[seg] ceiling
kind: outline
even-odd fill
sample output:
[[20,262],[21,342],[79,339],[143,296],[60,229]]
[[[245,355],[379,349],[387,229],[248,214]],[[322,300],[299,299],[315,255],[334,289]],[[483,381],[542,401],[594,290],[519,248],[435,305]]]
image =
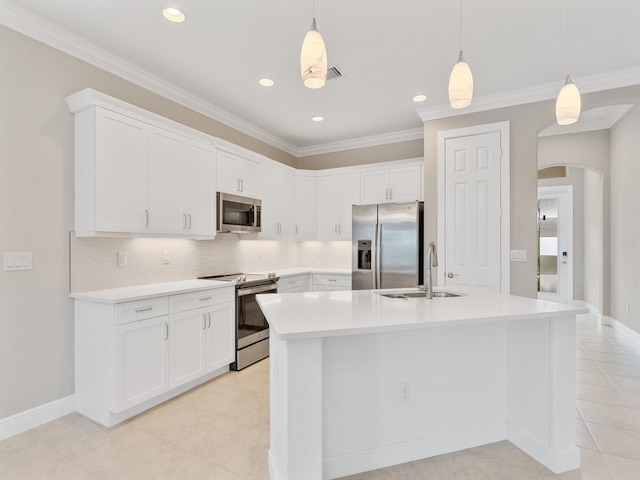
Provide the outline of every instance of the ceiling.
[[[640,83],[640,2],[636,0],[569,0],[568,22],[564,0],[465,0],[462,5],[462,33],[461,37],[458,0],[400,0],[393,2],[354,0],[316,0],[315,11],[318,26],[327,47],[329,66],[337,66],[345,76],[328,81],[323,89],[313,90],[303,87],[299,68],[300,46],[314,16],[314,0],[81,0],[0,0],[0,22],[134,81],[297,156],[341,149],[350,145],[383,143],[422,136],[422,120],[555,97],[568,70],[582,93]],[[455,111],[448,106],[447,91],[448,78],[461,44],[475,81],[474,101],[467,110]],[[166,5],[180,6],[188,16],[184,23],[174,24],[164,20],[160,9]],[[276,85],[267,89],[257,83],[262,76],[272,78]],[[412,97],[420,92],[430,96],[423,104],[412,103]],[[312,122],[312,115],[324,115],[324,122]]]

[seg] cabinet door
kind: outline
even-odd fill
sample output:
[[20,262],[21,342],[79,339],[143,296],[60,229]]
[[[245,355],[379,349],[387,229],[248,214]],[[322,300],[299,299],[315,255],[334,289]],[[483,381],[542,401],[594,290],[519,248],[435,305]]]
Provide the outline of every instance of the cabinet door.
[[201,376],[205,373],[205,352],[204,333],[207,326],[206,307],[169,315],[169,387],[173,388]]
[[205,368],[207,372],[229,365],[235,361],[235,302],[226,302],[213,306],[207,308],[207,327],[205,332],[206,350],[206,364]]
[[217,150],[217,190],[223,192],[239,195],[240,193],[240,165],[241,159],[237,156],[222,150]]
[[283,172],[278,175],[277,183],[276,197],[277,201],[279,238],[283,240],[293,240],[295,237],[294,202],[295,195],[294,194],[294,178],[293,174]]
[[389,182],[389,171],[386,169],[382,170],[376,170],[361,173],[361,182],[362,204],[371,204],[384,203],[390,201]]
[[419,165],[414,166],[395,168],[390,169],[389,175],[390,200],[397,203],[417,201],[421,199],[421,187],[422,183],[421,174],[421,169]]
[[259,169],[258,164],[249,160],[243,160],[240,165],[240,195],[253,198],[259,198]]
[[317,231],[318,221],[318,199],[317,180],[315,177],[295,176],[295,199],[294,203],[295,227],[295,238],[298,240],[316,240],[318,237]]
[[216,233],[216,160],[214,147],[189,140],[187,145],[188,167],[188,193],[187,204],[188,224],[187,231],[191,235],[214,237]]
[[168,316],[163,316],[116,326],[115,364],[115,412],[120,412],[156,396],[168,390]]
[[170,234],[185,234],[188,224],[186,200],[187,196],[187,145],[184,137],[162,129],[151,127],[150,142],[150,203],[149,224],[151,233]]
[[340,208],[340,219],[338,231],[340,240],[351,240],[352,230],[352,206],[360,204],[360,174],[348,174],[339,176]]
[[96,140],[95,163],[96,231],[142,233],[147,231],[149,188],[149,144],[148,140],[149,128],[147,124],[117,113],[99,108],[96,108]]
[[339,185],[337,176],[318,177],[318,240],[335,240],[339,238],[338,233],[340,209],[339,189]]

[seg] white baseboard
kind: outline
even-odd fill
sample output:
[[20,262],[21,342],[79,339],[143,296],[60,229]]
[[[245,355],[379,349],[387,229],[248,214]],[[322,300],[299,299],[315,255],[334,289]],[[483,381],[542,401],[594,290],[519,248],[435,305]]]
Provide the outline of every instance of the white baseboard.
[[607,325],[629,337],[634,343],[640,345],[640,333],[639,333],[620,322],[611,317],[605,316],[602,320],[603,324]]
[[580,306],[587,308],[588,308],[590,314],[592,314],[596,316],[598,320],[598,321],[602,322],[603,318],[603,317],[598,308],[582,300],[574,300],[572,304]]
[[580,468],[580,449],[576,446],[560,451],[554,451],[529,437],[527,434],[510,423],[507,427],[509,441],[520,449],[552,471],[557,474]]
[[74,395],[70,396],[30,409],[0,420],[0,440],[2,440],[26,431],[67,415],[75,411],[75,404]]

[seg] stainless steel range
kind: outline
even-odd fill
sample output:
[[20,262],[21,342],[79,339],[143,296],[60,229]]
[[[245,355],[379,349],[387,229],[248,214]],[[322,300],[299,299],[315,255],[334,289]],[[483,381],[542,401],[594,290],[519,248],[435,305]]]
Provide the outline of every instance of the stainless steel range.
[[259,306],[255,297],[258,294],[277,293],[278,282],[279,278],[273,272],[265,275],[235,273],[237,274],[199,277],[203,279],[234,282],[236,286],[236,361],[229,367],[233,370],[240,370],[264,358],[269,356],[269,326]]

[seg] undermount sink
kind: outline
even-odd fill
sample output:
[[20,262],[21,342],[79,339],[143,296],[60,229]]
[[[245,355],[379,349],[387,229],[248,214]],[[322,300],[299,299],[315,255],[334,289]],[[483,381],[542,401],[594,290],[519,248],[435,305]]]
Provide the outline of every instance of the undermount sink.
[[[408,292],[404,292],[378,293],[380,295],[389,298],[403,299],[416,298],[426,298],[426,292],[422,291],[412,291]],[[447,291],[432,291],[432,297],[435,298],[459,297],[463,295]]]

